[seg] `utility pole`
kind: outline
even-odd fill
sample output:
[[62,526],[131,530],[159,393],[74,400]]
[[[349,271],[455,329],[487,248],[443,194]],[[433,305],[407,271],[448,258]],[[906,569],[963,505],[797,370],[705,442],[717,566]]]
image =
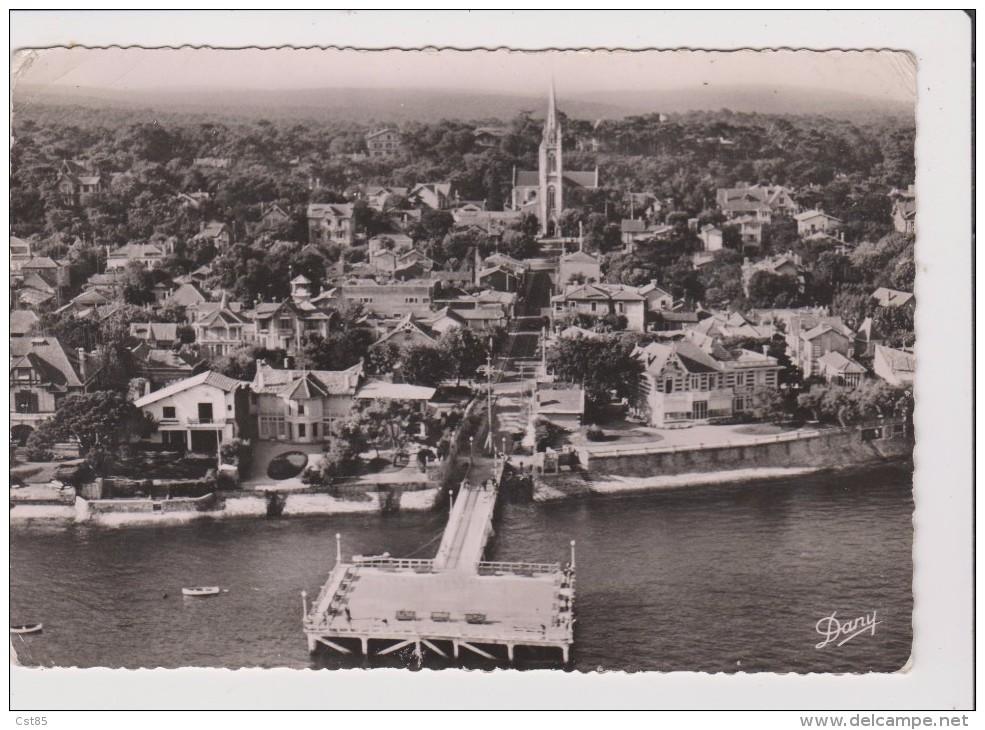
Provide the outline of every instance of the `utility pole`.
[[492,412],[492,340],[490,340],[490,348],[487,354],[487,385],[488,395],[487,399],[488,419],[486,446],[490,451],[494,452],[492,429],[493,429]]

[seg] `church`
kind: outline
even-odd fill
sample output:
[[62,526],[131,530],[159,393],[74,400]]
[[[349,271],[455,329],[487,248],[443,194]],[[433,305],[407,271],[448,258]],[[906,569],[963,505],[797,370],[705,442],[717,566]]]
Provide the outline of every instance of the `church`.
[[535,171],[518,171],[514,169],[513,177],[512,210],[534,213],[538,217],[541,235],[552,237],[558,235],[559,216],[564,209],[565,192],[577,188],[597,188],[599,184],[598,167],[593,171],[567,171],[563,166],[561,125],[557,117],[554,88],[552,83],[549,96],[548,110],[541,142],[539,146],[539,169]]

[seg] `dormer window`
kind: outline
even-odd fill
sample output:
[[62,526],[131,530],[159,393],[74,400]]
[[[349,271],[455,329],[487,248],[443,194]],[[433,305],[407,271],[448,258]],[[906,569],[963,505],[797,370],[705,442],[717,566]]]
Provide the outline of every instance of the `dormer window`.
[[32,370],[29,368],[16,368],[15,373],[15,379],[19,381],[30,381],[32,378]]

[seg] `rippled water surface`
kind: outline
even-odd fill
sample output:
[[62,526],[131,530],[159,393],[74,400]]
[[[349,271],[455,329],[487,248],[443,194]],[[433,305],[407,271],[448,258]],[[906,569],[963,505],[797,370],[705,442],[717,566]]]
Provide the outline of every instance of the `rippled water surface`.
[[[910,466],[890,467],[665,493],[543,505],[504,505],[489,558],[500,560],[568,560],[568,540],[578,540],[575,669],[742,671],[895,671],[907,661],[911,642],[912,504]],[[345,554],[389,552],[395,556],[431,557],[445,522],[443,513],[201,522],[177,526],[112,528],[38,523],[11,528],[11,622],[44,622],[42,635],[13,638],[22,663],[47,666],[172,667],[190,666],[337,667],[364,661],[322,654],[309,658],[301,626],[300,589],[316,594],[335,557],[335,532],[342,532]],[[879,623],[874,633],[818,650],[815,624],[826,615],[848,620],[876,611]],[[221,585],[229,591],[212,599],[185,599],[179,592],[183,585]],[[550,666],[551,658],[530,656],[520,666]]]

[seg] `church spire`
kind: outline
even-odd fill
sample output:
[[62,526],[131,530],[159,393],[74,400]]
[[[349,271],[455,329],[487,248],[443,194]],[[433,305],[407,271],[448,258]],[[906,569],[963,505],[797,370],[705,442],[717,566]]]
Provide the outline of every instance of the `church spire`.
[[555,87],[553,75],[552,76],[549,91],[549,98],[547,116],[545,122],[544,134],[545,138],[550,139],[557,126]]

